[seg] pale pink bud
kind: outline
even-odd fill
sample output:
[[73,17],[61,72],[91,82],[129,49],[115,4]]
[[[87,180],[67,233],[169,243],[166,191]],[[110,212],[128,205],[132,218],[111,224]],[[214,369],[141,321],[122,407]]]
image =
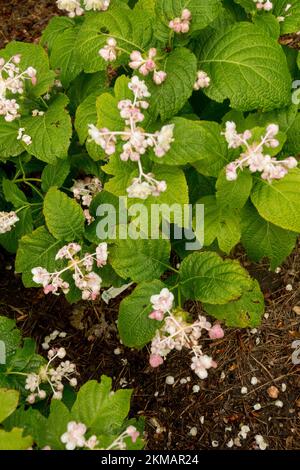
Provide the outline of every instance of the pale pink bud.
[[165,81],[167,77],[167,73],[163,71],[154,71],[153,77],[153,81],[154,81],[156,85],[160,85]]
[[150,313],[148,317],[151,319],[159,321],[162,321],[164,317],[164,313],[162,311],[154,310],[154,311]]
[[184,9],[182,12],[181,17],[182,20],[187,20],[187,21],[191,20],[191,13],[188,9]]
[[210,339],[220,339],[224,337],[224,332],[222,328],[219,323],[217,323],[210,329],[209,334]]
[[149,364],[150,362],[151,367],[156,368],[163,364],[163,360],[162,357],[156,354],[151,354],[149,360]]

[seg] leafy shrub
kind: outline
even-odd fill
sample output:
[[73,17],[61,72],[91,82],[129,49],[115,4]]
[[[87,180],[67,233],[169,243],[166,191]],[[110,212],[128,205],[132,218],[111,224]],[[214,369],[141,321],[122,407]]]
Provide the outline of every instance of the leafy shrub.
[[[121,302],[118,327],[124,345],[140,348],[152,340],[151,365],[159,365],[171,349],[186,347],[192,350],[195,369],[201,378],[214,363],[211,358],[205,359],[198,341],[202,329],[207,330],[212,338],[222,335],[219,324],[212,325],[200,316],[194,324],[182,307],[187,299],[199,301],[207,313],[230,326],[251,327],[259,324],[264,308],[264,300],[258,284],[238,262],[231,259],[234,247],[241,243],[251,260],[269,259],[271,269],[275,269],[291,253],[300,229],[300,175],[297,158],[300,148],[300,118],[292,84],[299,76],[297,52],[279,44],[278,36],[299,31],[300,13],[298,1],[191,0],[186,9],[184,2],[172,0],[104,1],[60,1],[58,6],[67,10],[69,17],[54,17],[46,28],[38,45],[11,42],[1,51],[0,112],[1,199],[0,242],[5,249],[16,254],[16,268],[26,287],[43,286],[46,294],[63,292],[70,302],[96,299],[104,287],[121,287],[132,282],[138,286]],[[188,204],[204,204],[204,240],[202,249],[186,250],[185,240],[150,237],[147,223],[150,209],[157,203],[171,208],[176,203],[177,210]],[[117,214],[106,237],[99,237],[99,229],[108,223],[100,209],[106,205],[114,207]],[[173,229],[187,227],[174,211],[160,215],[160,230],[168,222]],[[152,309],[158,295],[171,299],[168,308]],[[200,242],[202,234],[194,214],[192,234]],[[135,212],[138,201],[147,211],[143,214]],[[126,200],[120,211],[120,196]],[[130,236],[123,236],[130,229]]]

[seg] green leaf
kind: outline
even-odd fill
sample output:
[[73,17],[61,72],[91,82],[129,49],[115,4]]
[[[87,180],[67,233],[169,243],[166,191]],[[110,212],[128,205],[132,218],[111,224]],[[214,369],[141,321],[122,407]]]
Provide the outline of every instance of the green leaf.
[[214,252],[203,252],[201,253],[193,253],[183,260],[180,269],[180,285],[184,296],[191,299],[213,304],[224,304],[241,296],[243,290],[248,288],[251,282],[249,275],[240,265],[237,261],[228,260],[224,260]]
[[41,449],[44,445],[40,445],[41,440],[45,441],[43,437],[47,427],[47,418],[38,411],[31,407],[26,410],[20,406],[3,424],[6,431],[10,430],[16,427],[23,428],[23,434],[32,436],[34,441]]
[[27,199],[24,193],[20,190],[16,184],[11,181],[12,180],[3,179],[2,184],[3,192],[6,200],[12,203],[15,208],[19,208],[27,204],[28,204]]
[[27,234],[32,232],[33,228],[33,223],[31,209],[29,206],[20,211],[18,214],[19,221],[17,223],[14,229],[10,231],[0,235],[0,243],[8,252],[12,253],[16,253],[18,246],[19,241],[21,237]]
[[19,392],[15,390],[10,390],[1,388],[0,391],[0,423],[1,423],[9,416],[14,412],[17,407],[19,400]]
[[5,343],[5,354],[7,358],[16,351],[19,346],[21,342],[21,335],[20,331],[16,327],[16,322],[13,320],[3,316],[0,316],[0,341]]
[[67,157],[70,141],[72,134],[72,129],[71,120],[69,115],[65,108],[68,103],[68,99],[66,95],[60,94],[49,106],[46,112],[41,116],[23,118],[21,121],[26,133],[32,137],[32,144],[25,147],[30,154],[43,161],[54,164],[56,163],[56,158],[60,158],[63,159]]
[[67,430],[67,426],[70,421],[72,421],[71,413],[70,412],[64,403],[59,400],[52,399],[50,409],[50,413],[46,424],[46,428],[43,435],[40,439],[40,446],[43,447],[47,445],[56,450],[65,450],[65,445],[61,441],[61,437]]
[[176,117],[169,123],[174,124],[173,142],[170,149],[162,159],[154,156],[150,156],[155,162],[167,165],[183,165],[205,159],[206,160],[211,157],[212,159],[216,158],[220,159],[219,150],[222,153],[221,158],[228,153],[220,133],[221,131],[219,125],[215,123],[203,121],[194,121],[186,119],[180,117]]
[[85,219],[83,212],[79,204],[75,200],[70,198],[65,194],[54,187],[52,187],[45,196],[44,203],[44,214],[49,231],[53,236],[59,240],[72,241],[79,239],[83,236]]
[[190,1],[182,0],[156,0],[156,9],[157,17],[165,23],[168,33],[169,31],[169,22],[173,19],[181,16],[183,9],[188,8],[191,13],[192,17],[190,28],[190,33],[203,29],[207,26],[221,13],[222,9],[220,0],[188,0]]
[[225,171],[222,171],[220,174],[216,183],[216,190],[217,188],[216,196],[217,202],[220,207],[226,207],[234,209],[239,209],[243,207],[247,201],[250,195],[253,183],[252,179],[252,175],[247,171],[239,172],[237,180],[233,181],[227,181]]
[[299,203],[300,193],[300,169],[295,169],[290,171],[283,179],[271,182],[271,184],[259,178],[257,179],[251,196],[251,200],[261,216],[268,221],[282,228],[296,232],[300,232],[300,207]]
[[70,165],[68,161],[64,160],[54,165],[50,164],[46,165],[42,173],[41,177],[42,181],[41,186],[43,191],[46,192],[53,186],[60,187],[62,186],[70,171]]
[[293,232],[283,229],[275,225],[260,217],[260,216],[252,205],[247,205],[242,212],[242,236],[241,241],[247,252],[247,254],[252,261],[259,261],[264,258],[269,258],[271,267],[272,271],[283,262],[292,251],[295,246],[297,238],[297,234]]
[[112,266],[119,276],[125,279],[130,278],[133,282],[150,281],[159,278],[162,273],[166,270],[169,264],[170,250],[170,244],[169,240],[161,239],[147,239],[139,238],[135,240],[128,238],[125,240],[117,240],[114,246],[110,250],[110,259]]
[[97,119],[96,100],[100,93],[96,92],[88,96],[78,107],[76,112],[75,123],[75,128],[78,134],[80,143],[83,144],[88,136],[88,124],[92,124],[97,125]]
[[172,117],[182,108],[193,92],[193,86],[196,80],[197,66],[197,61],[195,55],[189,50],[183,47],[179,47],[169,54],[166,58],[162,68],[167,74],[166,80],[159,86],[153,83],[152,78],[146,77],[146,82],[151,96],[149,99],[149,112],[155,120],[159,114],[163,122]]
[[228,146],[225,139],[221,138],[221,133],[222,129],[220,125],[214,122],[202,121],[197,125],[202,129],[203,139],[203,145],[205,141],[205,146],[203,152],[203,158],[192,163],[193,167],[202,175],[209,176],[218,177],[220,171],[231,159],[231,153],[228,149]]
[[280,24],[277,19],[271,13],[268,14],[258,15],[253,19],[254,24],[271,37],[277,40],[279,38],[280,32]]
[[62,33],[68,29],[72,29],[74,26],[74,20],[66,16],[56,16],[52,18],[43,32],[40,42],[42,46],[46,45],[51,52],[51,50],[55,41]]
[[[134,50],[142,50],[148,47],[152,37],[151,19],[144,14],[137,10],[131,10],[125,5],[115,1],[114,4],[105,12],[95,15],[87,15],[79,33],[76,45],[78,53],[79,61],[82,65],[85,72],[90,73],[106,69],[107,63],[99,54],[99,50],[104,47],[108,38],[112,37],[117,40],[118,47],[124,49],[130,53]],[[121,54],[121,56],[113,63],[114,67],[124,63],[128,63],[128,54]]]
[[204,308],[208,314],[220,320],[224,320],[227,326],[243,328],[250,327],[255,327],[260,325],[262,316],[264,312],[264,298],[260,288],[259,283],[255,280],[253,280],[251,286],[244,290],[240,298],[234,301],[232,301],[223,305],[212,305],[205,303]]
[[29,436],[23,437],[23,429],[14,428],[9,432],[0,429],[0,450],[27,450],[33,443],[33,439]]
[[20,141],[17,139],[19,127],[18,123],[16,121],[12,122],[6,122],[1,115],[0,122],[0,159],[3,160],[7,159],[7,158],[16,156],[23,152],[24,148]]
[[47,230],[44,226],[38,228],[30,234],[23,237],[20,241],[17,253],[15,267],[17,273],[22,273],[23,284],[27,287],[37,287],[37,284],[32,281],[32,275],[31,270],[35,267],[44,267],[50,272],[55,272],[57,265],[55,258],[57,251],[62,247],[63,243],[55,239]]
[[112,382],[110,378],[102,376],[100,385],[97,381],[92,380],[83,385],[77,395],[77,399],[72,408],[72,417],[79,422],[82,422],[89,428],[90,432],[97,435],[102,434],[111,434],[115,431],[120,431],[124,421],[128,414],[130,409],[130,401],[132,390],[119,390],[111,394],[111,386]]
[[67,87],[72,80],[78,76],[82,69],[81,63],[78,61],[77,46],[76,41],[80,30],[79,26],[74,28],[69,28],[59,34],[55,39],[52,45],[50,57],[50,63],[52,68],[61,70],[60,71],[59,77],[64,87]]
[[[239,243],[241,235],[240,220],[239,212],[234,209],[225,208],[219,206],[214,196],[205,196],[197,202],[204,205],[204,246],[210,246],[216,238],[220,248],[225,253],[229,254],[233,247]],[[196,236],[197,238],[197,231],[195,231]]]
[[119,310],[118,325],[119,332],[122,342],[129,347],[141,348],[147,344],[153,338],[160,323],[155,320],[149,319],[149,315],[153,309],[150,300],[150,296],[157,294],[165,287],[163,283],[157,279],[151,282],[146,282],[139,284],[131,294],[121,301]]
[[[280,23],[281,30],[281,34],[283,35],[291,33],[298,33],[300,26],[300,6],[298,0],[275,0],[274,3],[275,4],[274,13],[277,16],[283,16],[285,20]],[[286,11],[288,5],[292,6]]]
[[47,92],[53,84],[55,75],[53,71],[49,69],[49,62],[47,54],[40,45],[27,43],[23,42],[13,41],[8,44],[4,50],[0,51],[0,56],[6,59],[8,59],[17,54],[21,54],[21,60],[19,67],[22,71],[26,69],[30,66],[35,68],[37,71],[37,85],[32,85],[28,79],[26,85],[26,89],[29,95],[35,97],[41,96]]
[[211,85],[204,90],[210,99],[221,102],[228,97],[232,108],[244,111],[249,111],[257,108],[261,108],[267,111],[288,105],[291,101],[291,80],[285,55],[279,44],[254,25],[247,23],[238,23],[221,32],[217,32],[208,38],[206,43],[201,50],[199,60],[200,68],[207,72],[211,80]]

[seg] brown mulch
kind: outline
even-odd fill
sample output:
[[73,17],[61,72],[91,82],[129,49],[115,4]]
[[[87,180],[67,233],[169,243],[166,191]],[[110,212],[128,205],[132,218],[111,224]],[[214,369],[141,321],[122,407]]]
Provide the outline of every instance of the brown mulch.
[[[67,350],[70,358],[77,364],[81,382],[106,374],[112,376],[115,389],[121,386],[135,388],[132,403],[132,415],[140,414],[146,418],[147,448],[153,450],[159,449],[182,450],[196,449],[227,448],[227,443],[236,438],[242,425],[247,425],[251,428],[246,439],[241,439],[241,448],[235,445],[233,449],[254,449],[254,435],[262,434],[271,449],[300,449],[300,368],[291,363],[291,342],[300,337],[300,317],[292,308],[300,304],[300,248],[285,263],[280,274],[269,273],[267,264],[251,265],[243,255],[238,255],[241,261],[261,283],[267,304],[266,317],[257,331],[227,328],[224,339],[215,342],[207,341],[204,349],[218,361],[218,368],[210,372],[208,380],[200,381],[189,368],[189,357],[183,352],[173,353],[159,370],[152,370],[148,365],[149,352],[146,347],[143,351],[130,350],[121,345],[118,338],[115,323],[120,298],[107,305],[102,301],[71,306],[61,297],[45,296],[40,289],[25,289],[19,276],[14,274],[13,260],[3,253],[0,257],[0,314],[15,318],[24,335],[34,337],[40,345],[45,336],[55,329],[66,331],[68,335],[61,343]],[[13,39],[28,41],[38,38],[50,18],[57,13],[55,1],[17,0],[8,1],[0,0],[0,48]],[[269,397],[267,390],[272,384],[277,388],[282,407],[275,406],[275,400]],[[200,306],[191,302],[188,307],[194,315],[199,312]],[[170,375],[175,377],[174,386],[166,385],[165,378]],[[189,432],[192,427],[197,427],[197,436],[191,436]],[[201,390],[194,394],[191,388],[198,384]],[[247,387],[249,393],[241,395],[241,387]],[[288,283],[294,286],[290,293],[285,288]],[[259,379],[256,385],[250,384],[253,377]],[[256,411],[254,405],[260,403],[261,409]],[[190,381],[179,383],[188,376]],[[282,384],[286,384],[286,391],[282,391]]]

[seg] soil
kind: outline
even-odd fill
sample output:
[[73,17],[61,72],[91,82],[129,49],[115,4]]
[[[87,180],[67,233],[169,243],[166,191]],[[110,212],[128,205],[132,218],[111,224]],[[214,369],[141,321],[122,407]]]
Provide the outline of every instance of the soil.
[[[210,371],[208,380],[200,381],[189,368],[190,357],[183,352],[171,354],[163,366],[154,370],[148,366],[149,350],[135,351],[120,345],[115,324],[120,298],[113,300],[107,305],[102,301],[69,305],[63,297],[45,296],[41,289],[25,289],[19,276],[14,273],[13,259],[4,252],[0,253],[0,314],[15,318],[24,335],[34,337],[39,345],[45,336],[55,329],[67,332],[67,337],[59,343],[67,349],[70,360],[76,363],[79,372],[80,383],[93,378],[99,379],[102,373],[111,376],[115,388],[124,387],[134,388],[131,412],[133,416],[138,414],[146,418],[147,449],[153,450],[228,449],[233,439],[233,449],[255,449],[255,435],[260,434],[268,444],[268,449],[285,450],[300,449],[300,367],[291,363],[291,342],[300,338],[300,315],[295,306],[300,306],[300,247],[298,247],[277,274],[269,272],[267,263],[254,264],[249,262],[243,253],[237,251],[236,256],[260,283],[266,300],[266,313],[261,326],[255,330],[226,328],[224,339],[215,342],[207,341],[205,349],[218,363],[217,369]],[[38,38],[49,19],[57,12],[54,1],[17,0],[9,1],[0,0],[0,16],[2,28],[0,39],[0,48],[13,39],[28,41]],[[251,428],[245,439],[235,440],[243,424]],[[201,310],[200,304],[189,302],[188,309],[196,316]],[[279,394],[277,400],[268,395],[269,386],[275,386]],[[174,376],[174,385],[166,385],[166,376]],[[199,393],[193,393],[193,385],[199,385]],[[197,434],[193,436],[190,432],[191,428],[197,428]],[[285,290],[288,283],[294,287],[292,291]],[[247,387],[247,394],[241,394],[242,387]]]

